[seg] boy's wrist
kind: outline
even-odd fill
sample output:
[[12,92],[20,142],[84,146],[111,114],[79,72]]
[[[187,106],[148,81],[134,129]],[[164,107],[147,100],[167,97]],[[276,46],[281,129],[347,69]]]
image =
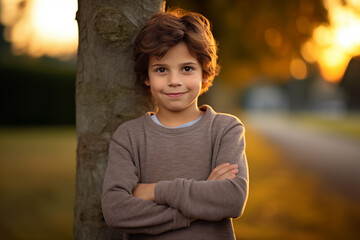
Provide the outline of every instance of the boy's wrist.
[[133,192],[133,196],[139,198],[143,199],[144,200],[148,200],[155,201],[155,189],[156,183],[145,184],[143,183],[139,183]]
[[155,201],[155,191],[156,183],[150,183],[152,184],[147,184],[149,185],[148,188],[148,192],[149,190],[148,194],[149,198],[151,201]]

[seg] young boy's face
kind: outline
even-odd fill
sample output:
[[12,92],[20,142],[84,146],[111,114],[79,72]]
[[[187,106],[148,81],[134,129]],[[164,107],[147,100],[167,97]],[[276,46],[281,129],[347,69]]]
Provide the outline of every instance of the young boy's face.
[[179,112],[190,108],[197,109],[197,99],[200,94],[202,83],[206,81],[203,77],[202,69],[197,59],[191,55],[186,44],[183,42],[182,42],[169,49],[165,55],[160,59],[154,56],[150,57],[149,62],[148,73],[149,79],[145,81],[145,84],[150,87],[152,95],[157,103],[160,111],[166,111]]

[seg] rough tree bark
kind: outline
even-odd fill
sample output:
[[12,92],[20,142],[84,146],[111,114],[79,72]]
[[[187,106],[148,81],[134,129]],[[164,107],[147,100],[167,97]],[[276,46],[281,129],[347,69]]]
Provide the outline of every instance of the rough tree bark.
[[153,106],[144,88],[136,84],[131,57],[132,53],[132,42],[136,34],[152,14],[163,9],[163,0],[78,0],[78,10],[76,18],[79,26],[79,42],[76,87],[76,123],[78,143],[77,152],[76,195],[74,227],[74,237],[79,240],[104,239],[122,239],[122,235],[119,231],[109,228],[105,225],[102,213],[100,200],[102,188],[103,177],[107,162],[109,141],[113,132],[122,122],[140,116],[146,111],[153,110]]

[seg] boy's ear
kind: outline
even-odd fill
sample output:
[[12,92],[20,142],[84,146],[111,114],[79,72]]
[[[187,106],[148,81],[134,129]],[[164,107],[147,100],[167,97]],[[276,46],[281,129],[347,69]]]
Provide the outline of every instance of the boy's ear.
[[208,79],[204,76],[203,75],[202,84],[205,84],[206,83]]
[[150,86],[150,81],[147,77],[144,82],[146,86],[150,87],[148,86]]
[[202,84],[206,84],[208,79],[207,75],[203,72],[202,75]]

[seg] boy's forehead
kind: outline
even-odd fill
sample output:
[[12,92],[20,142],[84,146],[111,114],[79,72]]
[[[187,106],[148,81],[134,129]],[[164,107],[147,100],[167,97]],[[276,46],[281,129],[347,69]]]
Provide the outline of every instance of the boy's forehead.
[[149,61],[149,63],[187,63],[185,62],[190,63],[190,62],[198,64],[197,58],[190,51],[187,46],[184,42],[181,42],[176,45],[172,47],[170,47],[166,53],[162,56],[150,56]]
[[196,58],[192,57],[181,57],[181,56],[177,58],[167,58],[165,57],[159,58],[155,56],[151,56],[149,60],[149,64],[150,66],[157,65],[180,65],[189,64],[199,65],[199,63]]

